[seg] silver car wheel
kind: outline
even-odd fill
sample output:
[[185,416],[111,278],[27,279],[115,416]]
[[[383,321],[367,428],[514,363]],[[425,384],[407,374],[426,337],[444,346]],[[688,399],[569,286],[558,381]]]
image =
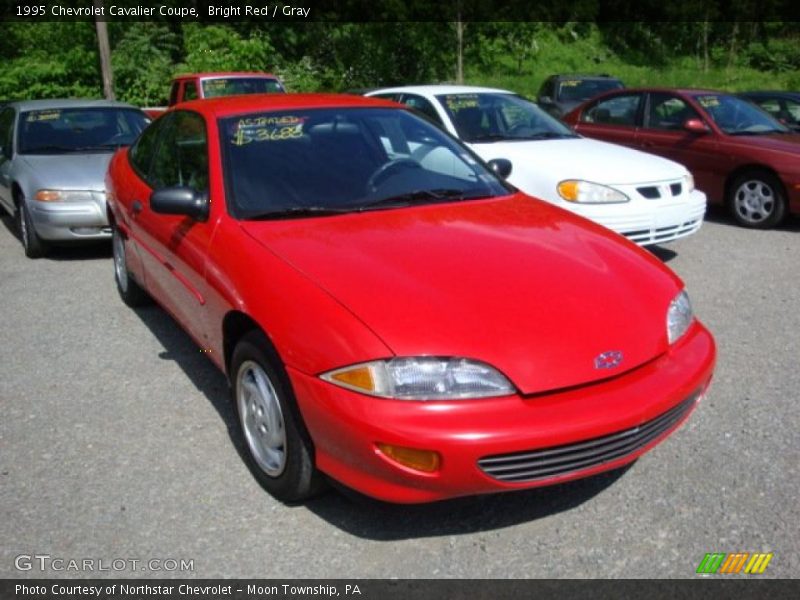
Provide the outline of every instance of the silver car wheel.
[[776,198],[775,193],[771,186],[762,180],[754,179],[743,182],[736,191],[734,197],[735,210],[742,220],[748,223],[755,224],[761,223],[770,217],[775,209],[776,205]]
[[278,396],[272,383],[260,365],[248,359],[239,368],[236,384],[238,410],[246,442],[251,454],[260,468],[271,477],[277,477],[284,471],[286,464],[286,438],[284,418]]
[[115,227],[112,234],[113,242],[112,242],[115,273],[118,285],[123,293],[128,292],[128,276],[124,242],[121,235]]

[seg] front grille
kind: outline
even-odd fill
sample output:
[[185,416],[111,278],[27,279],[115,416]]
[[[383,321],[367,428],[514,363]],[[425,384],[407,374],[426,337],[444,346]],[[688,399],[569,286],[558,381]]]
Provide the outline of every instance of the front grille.
[[661,197],[661,195],[658,186],[646,186],[637,188],[637,191],[644,197],[648,199],[657,199]]
[[679,404],[661,415],[637,427],[620,432],[577,443],[531,451],[485,457],[478,460],[478,466],[488,475],[496,479],[507,482],[528,482],[551,477],[564,475],[591,468],[625,457],[641,449],[675,426],[693,407],[701,393],[697,392]]
[[698,218],[676,225],[658,228],[651,230],[648,229],[624,232],[625,237],[638,244],[656,244],[671,241],[690,234],[698,230],[702,223],[702,218]]

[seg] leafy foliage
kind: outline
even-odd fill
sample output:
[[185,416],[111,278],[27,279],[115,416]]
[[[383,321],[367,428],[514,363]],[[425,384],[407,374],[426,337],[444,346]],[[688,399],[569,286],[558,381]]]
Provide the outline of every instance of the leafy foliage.
[[[718,21],[727,9],[722,2],[709,2],[701,10],[680,4],[664,10],[669,22],[609,21],[595,0],[581,0],[556,11],[549,22],[519,22],[499,11],[502,22],[471,21],[463,24],[465,69],[468,83],[496,85],[533,96],[547,74],[561,72],[609,72],[631,85],[651,84],[712,87],[735,90],[760,87],[800,89],[800,31],[796,23]],[[171,77],[180,72],[223,70],[271,71],[281,76],[291,91],[335,91],[388,85],[452,81],[456,74],[456,28],[452,22],[399,22],[352,23],[331,21],[274,24],[255,21],[224,23],[110,22],[109,30],[117,98],[142,106],[165,103]],[[0,21],[0,50],[5,62],[0,74],[0,99],[62,97],[100,97],[102,93],[95,29],[92,22],[44,22],[40,23]],[[387,18],[402,18],[410,3],[396,0],[386,4]],[[760,11],[771,15],[780,0],[762,0]],[[750,0],[730,0],[734,10],[745,11]],[[633,5],[624,0],[614,2],[627,10]],[[603,17],[598,25],[586,19]]]

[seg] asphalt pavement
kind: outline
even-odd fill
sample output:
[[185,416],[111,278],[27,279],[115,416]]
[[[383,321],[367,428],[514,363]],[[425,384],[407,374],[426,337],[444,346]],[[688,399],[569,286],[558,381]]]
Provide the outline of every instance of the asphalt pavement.
[[720,355],[710,394],[681,429],[626,470],[551,488],[414,506],[394,506],[346,496],[334,490],[301,506],[286,507],[261,490],[242,461],[225,379],[181,329],[159,307],[131,310],[119,300],[113,281],[110,246],[64,249],[43,260],[26,260],[7,216],[0,228],[0,577],[111,577],[406,578],[541,578],[545,577],[690,578],[707,552],[773,552],[765,577],[800,577],[800,244],[800,219],[768,232],[738,228],[714,210],[698,234],[653,251],[685,280],[697,314],[715,334]]

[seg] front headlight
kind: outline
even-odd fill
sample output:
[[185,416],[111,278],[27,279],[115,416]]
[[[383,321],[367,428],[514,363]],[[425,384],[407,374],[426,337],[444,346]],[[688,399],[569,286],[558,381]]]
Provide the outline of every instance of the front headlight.
[[692,193],[695,189],[695,183],[693,175],[691,173],[687,173],[684,177],[685,182],[685,186],[687,193]]
[[560,197],[570,202],[585,204],[600,204],[621,203],[628,202],[629,198],[624,194],[618,190],[604,185],[581,180],[566,180],[559,183],[557,187],[557,191]]
[[516,390],[506,377],[494,368],[481,362],[461,358],[433,357],[404,357],[363,363],[327,372],[320,376],[323,380],[339,386],[373,396],[407,400],[438,400],[484,398],[513,394]]
[[39,189],[34,197],[36,201],[45,202],[89,202],[93,200],[93,192],[89,191]]
[[685,291],[681,291],[670,304],[667,315],[667,330],[669,343],[672,344],[684,335],[693,321],[693,312],[688,295]]

